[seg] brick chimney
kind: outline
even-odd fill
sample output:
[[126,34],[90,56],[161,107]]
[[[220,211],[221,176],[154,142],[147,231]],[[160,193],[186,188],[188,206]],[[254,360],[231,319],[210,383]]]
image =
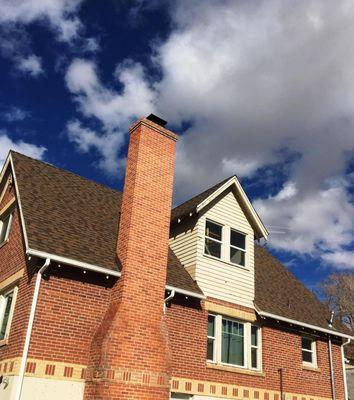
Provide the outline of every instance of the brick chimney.
[[117,251],[122,267],[122,275],[112,290],[111,301],[101,326],[93,340],[91,350],[91,364],[88,369],[85,391],[85,400],[111,399],[132,400],[168,400],[170,374],[167,332],[163,315],[163,305],[166,281],[169,231],[171,209],[175,148],[177,135],[164,128],[164,121],[155,116],[151,115],[136,122],[130,129],[130,139],[117,246]]

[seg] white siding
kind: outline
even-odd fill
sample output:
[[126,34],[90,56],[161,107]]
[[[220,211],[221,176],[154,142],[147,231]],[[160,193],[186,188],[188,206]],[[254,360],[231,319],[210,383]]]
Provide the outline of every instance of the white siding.
[[[206,296],[253,308],[254,292],[254,231],[239,204],[233,192],[229,190],[214,201],[202,211],[198,218],[188,218],[175,226],[170,236],[170,245],[181,262],[200,287]],[[226,261],[222,261],[204,255],[204,233],[206,218],[246,234],[246,267],[237,266]]]
[[[253,308],[254,292],[254,232],[249,222],[245,216],[233,193],[230,191],[219,200],[206,211],[198,220],[198,238],[196,270],[196,279],[204,294],[211,297]],[[215,259],[210,258],[204,255],[204,232],[206,219],[209,219],[240,231],[246,234],[246,267],[237,266]]]
[[176,255],[187,270],[189,272],[193,279],[196,279],[196,269],[197,247],[197,241],[198,241],[196,220],[192,219],[187,219],[186,222],[183,222],[177,225],[170,235],[170,246]]

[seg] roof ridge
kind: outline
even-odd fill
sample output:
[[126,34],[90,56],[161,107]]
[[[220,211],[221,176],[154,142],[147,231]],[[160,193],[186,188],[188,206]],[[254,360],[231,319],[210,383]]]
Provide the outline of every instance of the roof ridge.
[[106,185],[78,174],[74,172],[57,166],[48,162],[34,158],[24,154],[11,149],[8,153],[13,153],[39,163],[47,166],[57,170],[77,177],[104,188],[117,193],[122,194],[122,191],[118,190]]

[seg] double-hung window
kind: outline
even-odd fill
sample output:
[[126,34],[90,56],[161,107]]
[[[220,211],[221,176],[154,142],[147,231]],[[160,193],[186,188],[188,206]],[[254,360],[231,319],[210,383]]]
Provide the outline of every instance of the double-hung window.
[[210,314],[209,316],[208,314],[208,325],[207,346],[207,360],[211,361],[215,361],[216,355],[216,331],[215,326],[216,318],[215,316]]
[[0,245],[6,241],[8,239],[11,227],[12,221],[12,213],[9,213],[4,216],[5,217],[0,217]]
[[261,370],[261,349],[260,328],[248,322],[240,321],[220,315],[215,315],[209,314],[208,319],[207,354],[207,360],[216,364],[225,365],[257,370]]
[[223,230],[223,226],[208,220],[207,219],[205,227],[205,254],[218,258],[222,258],[222,250]]
[[245,266],[246,250],[246,235],[237,231],[233,229],[231,229],[230,234],[230,262],[231,262],[238,265]]
[[17,287],[13,287],[13,288],[4,292],[0,294],[0,341],[6,340],[9,335],[12,317],[14,310],[17,292]]
[[315,367],[317,366],[316,345],[316,341],[311,338],[307,337],[302,337],[302,358],[303,364],[308,366]]

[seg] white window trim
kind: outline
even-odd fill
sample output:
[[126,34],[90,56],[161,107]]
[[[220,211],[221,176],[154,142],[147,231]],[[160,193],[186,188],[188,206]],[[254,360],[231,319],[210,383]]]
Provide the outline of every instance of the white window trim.
[[[213,361],[207,359],[207,363],[212,364],[223,366],[255,371],[260,372],[262,371],[262,339],[261,328],[256,324],[249,322],[221,315],[211,313],[208,315],[213,315],[215,318],[215,341],[214,354],[215,356]],[[240,365],[227,363],[222,362],[222,320],[228,320],[239,323],[244,325],[244,365]],[[257,368],[252,368],[251,361],[251,325],[257,326],[258,330],[258,336],[259,342],[257,356]]]
[[[213,220],[209,218],[205,218],[203,229],[203,252],[204,256],[239,267],[244,269],[248,269],[249,262],[248,261],[249,254],[248,249],[249,249],[248,238],[248,234],[240,230]],[[206,239],[216,242],[221,244],[221,254],[220,258],[206,253],[205,248],[205,243]],[[206,235],[206,226],[207,222],[210,222],[221,227],[222,228],[221,237],[221,241]],[[231,244],[231,231],[237,232],[245,236],[245,249],[240,248]],[[231,261],[231,247],[239,250],[245,252],[245,265],[238,264]]]
[[307,336],[302,336],[301,339],[303,338],[307,339],[311,341],[311,350],[305,349],[302,346],[302,341],[301,344],[301,357],[304,357],[303,356],[302,352],[304,351],[312,354],[312,362],[308,362],[303,360],[303,358],[302,358],[302,362],[303,366],[312,367],[312,368],[316,368],[318,367],[317,360],[317,348],[316,341],[314,338]]
[[[217,260],[223,260],[224,258],[225,251],[224,250],[224,241],[225,243],[224,236],[225,232],[225,227],[223,224],[219,223],[207,218],[206,220],[205,218],[204,229],[204,254],[209,257],[213,258]],[[220,254],[220,258],[206,253],[205,249],[205,245],[206,239],[219,243],[221,245]],[[212,223],[221,227],[221,241],[206,235],[206,228],[207,222],[208,222]]]
[[[229,229],[229,241],[228,239],[229,247],[229,262],[234,265],[239,266],[243,268],[247,267],[248,263],[248,251],[247,253],[248,245],[247,234],[241,231],[231,227]],[[243,249],[239,247],[235,246],[231,244],[231,231],[237,232],[245,237],[245,248]],[[231,248],[233,248],[242,251],[245,255],[245,261],[244,265],[235,263],[231,261]]]
[[5,344],[7,341],[9,337],[14,313],[15,307],[18,291],[18,286],[14,286],[12,287],[7,289],[1,293],[0,294],[0,327],[2,326],[4,315],[5,302],[1,300],[5,297],[5,296],[12,292],[13,292],[13,298],[10,311],[8,320],[4,337],[3,339],[0,339],[0,345]]
[[2,231],[3,225],[3,220],[9,216],[9,221],[6,232],[4,238],[4,239],[0,244],[1,245],[7,241],[8,240],[11,229],[13,217],[13,212],[9,213],[11,214],[7,214],[7,213],[2,216],[0,216],[0,232]]
[[[263,368],[261,368],[262,364],[262,353],[261,349],[262,339],[262,331],[260,327],[256,324],[249,324],[251,325],[250,330],[251,330],[252,325],[257,327],[257,341],[258,345],[256,346],[252,345],[252,340],[251,342],[252,336],[250,331],[250,342],[249,351],[250,369],[251,369],[255,371],[259,371]],[[257,367],[252,367],[252,351],[253,347],[257,349]]]
[[217,315],[210,313],[209,312],[208,316],[213,316],[214,318],[214,336],[211,336],[207,335],[207,339],[212,339],[214,340],[213,353],[213,359],[207,359],[208,362],[215,363],[216,361],[216,350],[217,344],[216,346],[217,336],[216,323],[216,319]]

